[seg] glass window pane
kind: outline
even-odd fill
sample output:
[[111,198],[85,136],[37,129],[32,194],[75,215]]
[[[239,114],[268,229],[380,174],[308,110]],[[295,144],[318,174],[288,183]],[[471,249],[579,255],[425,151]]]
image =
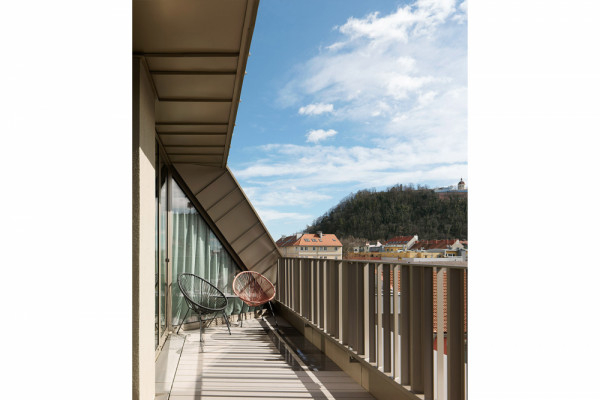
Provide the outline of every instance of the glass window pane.
[[[173,180],[172,189],[172,214],[173,218],[172,267],[173,276],[172,295],[172,325],[179,325],[186,313],[187,306],[177,283],[178,276],[182,273],[193,273],[208,281],[226,294],[232,293],[232,283],[235,275],[242,271],[228,253],[178,185]],[[226,311],[229,315],[231,312],[238,313],[241,306],[241,300],[230,301]]]

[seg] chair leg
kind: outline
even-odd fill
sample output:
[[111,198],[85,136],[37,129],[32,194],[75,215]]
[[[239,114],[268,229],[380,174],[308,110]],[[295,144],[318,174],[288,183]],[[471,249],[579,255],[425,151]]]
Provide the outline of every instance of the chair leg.
[[190,310],[189,308],[188,308],[184,317],[181,323],[180,323],[176,334],[178,334],[181,327],[185,321]]
[[223,309],[223,313],[225,320],[225,321],[227,325],[229,333],[231,336],[230,323],[226,314],[224,310]]
[[199,317],[200,331],[200,343],[204,342],[203,341],[202,334],[203,328],[203,324],[202,315],[203,314],[199,313]]
[[272,305],[270,301],[268,303],[270,310],[272,314],[277,328],[279,328],[278,325],[276,317],[272,307]]

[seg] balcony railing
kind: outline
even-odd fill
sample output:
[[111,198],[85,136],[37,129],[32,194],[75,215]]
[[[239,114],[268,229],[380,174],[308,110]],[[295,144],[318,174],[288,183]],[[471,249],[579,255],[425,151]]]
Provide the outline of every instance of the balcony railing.
[[467,263],[409,263],[372,261],[284,258],[279,261],[277,300],[317,329],[333,338],[355,358],[369,365],[412,392],[427,400],[464,400],[466,396],[466,354],[467,338],[466,309],[467,293],[466,289]]

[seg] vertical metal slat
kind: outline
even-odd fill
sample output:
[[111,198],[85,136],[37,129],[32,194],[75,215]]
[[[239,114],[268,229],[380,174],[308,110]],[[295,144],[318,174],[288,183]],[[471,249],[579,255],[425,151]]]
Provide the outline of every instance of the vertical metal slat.
[[448,400],[464,400],[465,396],[465,368],[464,363],[465,359],[464,336],[464,271],[461,269],[449,268],[447,281],[448,289],[447,309],[448,313],[447,319],[448,327],[447,343],[448,389]]
[[382,316],[383,322],[383,358],[384,372],[388,373],[392,371],[391,362],[392,355],[391,344],[391,327],[390,320],[391,314],[390,310],[391,306],[390,293],[390,264],[385,264],[383,267],[383,271],[382,282],[383,286],[382,290],[383,304]]
[[410,364],[410,294],[410,266],[406,265],[402,265],[401,268],[401,342],[401,384],[406,385],[411,385]]
[[433,400],[433,310],[433,269],[430,267],[422,267],[422,295],[421,300],[422,304],[421,311],[421,330],[422,338],[421,342],[422,348],[421,358],[423,382],[423,391],[425,400]]
[[399,292],[399,278],[400,268],[397,264],[393,266],[393,279],[392,283],[393,289],[392,294],[393,292],[393,333],[393,356],[392,360],[393,364],[393,379],[400,379],[400,357],[401,353],[400,344],[400,314],[399,303],[400,299]]

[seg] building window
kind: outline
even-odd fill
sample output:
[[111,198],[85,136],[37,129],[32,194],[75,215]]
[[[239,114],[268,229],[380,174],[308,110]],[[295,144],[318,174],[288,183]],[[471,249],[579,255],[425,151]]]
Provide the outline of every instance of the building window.
[[311,249],[314,251],[317,249],[314,247]]

